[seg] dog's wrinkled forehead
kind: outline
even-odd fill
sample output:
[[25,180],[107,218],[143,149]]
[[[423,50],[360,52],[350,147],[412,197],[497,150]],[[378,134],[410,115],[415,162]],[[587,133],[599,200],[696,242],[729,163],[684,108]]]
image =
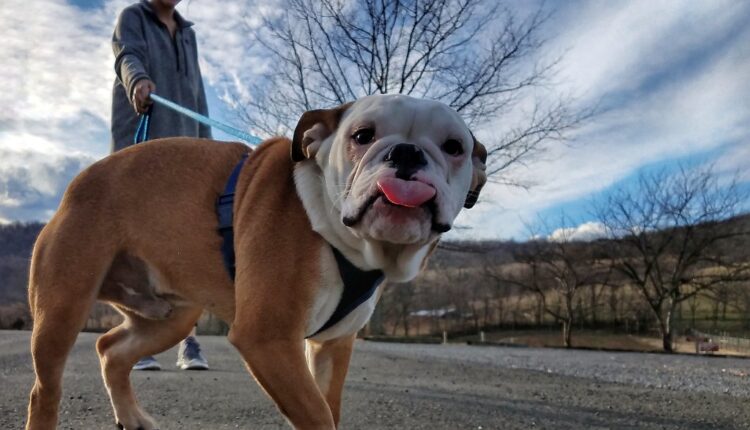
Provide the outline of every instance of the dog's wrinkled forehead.
[[418,99],[401,95],[373,95],[358,100],[346,111],[338,133],[350,133],[362,128],[369,127],[373,128],[378,139],[386,137],[405,141],[426,140],[441,142],[447,138],[462,140],[469,144],[472,140],[470,131],[457,112],[446,105],[437,101]]

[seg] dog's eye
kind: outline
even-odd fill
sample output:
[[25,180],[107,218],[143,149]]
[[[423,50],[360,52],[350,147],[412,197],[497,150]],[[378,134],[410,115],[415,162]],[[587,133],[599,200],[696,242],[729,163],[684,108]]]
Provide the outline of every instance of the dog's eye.
[[359,145],[364,145],[368,144],[373,140],[375,133],[374,129],[370,128],[365,128],[357,130],[352,137]]
[[452,139],[448,139],[450,140],[445,141],[442,146],[442,150],[446,153],[451,156],[458,156],[464,153],[462,145],[458,140]]

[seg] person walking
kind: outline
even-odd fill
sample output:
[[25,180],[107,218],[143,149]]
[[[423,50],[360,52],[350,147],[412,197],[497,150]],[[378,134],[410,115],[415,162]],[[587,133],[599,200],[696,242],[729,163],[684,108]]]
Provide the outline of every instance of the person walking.
[[[149,97],[152,91],[190,109],[208,115],[206,96],[198,61],[196,38],[192,22],[185,20],[175,9],[181,0],[142,0],[122,10],[112,36],[112,46],[115,57],[114,65],[116,76],[113,88],[111,123],[112,152],[121,150],[134,144],[134,138],[140,115],[150,111],[151,117],[149,132],[149,139],[180,136],[211,138],[211,128],[161,106],[153,104]],[[208,370],[208,364],[202,353],[193,328],[192,334],[181,342],[178,353],[177,366],[184,370]],[[155,357],[144,357],[134,365],[133,370],[158,370],[162,368]]]

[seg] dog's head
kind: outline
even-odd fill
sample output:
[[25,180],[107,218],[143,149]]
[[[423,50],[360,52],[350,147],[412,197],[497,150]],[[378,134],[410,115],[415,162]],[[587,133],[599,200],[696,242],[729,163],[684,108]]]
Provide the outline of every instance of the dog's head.
[[397,244],[426,244],[440,234],[449,230],[462,207],[469,208],[473,206],[486,179],[485,173],[486,151],[456,112],[442,103],[399,95],[374,95],[333,109],[309,111],[302,116],[295,130],[291,150],[294,161],[314,160],[320,168],[324,177],[325,192],[340,215],[340,221],[361,239]]

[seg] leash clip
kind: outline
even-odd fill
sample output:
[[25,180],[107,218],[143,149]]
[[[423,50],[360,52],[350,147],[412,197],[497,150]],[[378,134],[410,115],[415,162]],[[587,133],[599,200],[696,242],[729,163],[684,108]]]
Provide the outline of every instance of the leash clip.
[[143,142],[149,140],[148,135],[151,115],[152,113],[153,103],[145,113],[141,114],[137,128],[134,137],[134,144],[138,144]]

